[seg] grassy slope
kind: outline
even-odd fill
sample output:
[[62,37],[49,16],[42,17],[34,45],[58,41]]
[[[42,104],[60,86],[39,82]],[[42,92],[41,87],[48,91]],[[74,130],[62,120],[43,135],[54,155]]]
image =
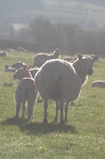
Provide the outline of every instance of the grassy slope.
[[18,83],[18,81],[13,80],[12,73],[4,73],[4,67],[6,63],[11,64],[20,60],[25,62],[29,65],[32,64],[32,59],[33,61],[34,54],[30,53],[31,54],[19,53],[9,53],[9,56],[6,58],[0,57],[0,159],[15,159],[40,159],[44,158],[57,159],[83,159],[87,158],[96,159],[105,159],[105,90],[97,88],[91,88],[90,86],[93,81],[97,79],[105,79],[104,67],[105,59],[102,59],[102,62],[96,62],[94,65],[94,73],[88,80],[87,84],[83,86],[81,94],[79,98],[69,106],[68,120],[68,124],[62,125],[59,124],[59,118],[57,123],[52,122],[54,118],[55,112],[55,103],[50,101],[49,100],[48,117],[49,124],[42,124],[43,118],[43,103],[37,103],[35,107],[34,114],[34,119],[31,121],[27,121],[27,112],[24,120],[19,119],[19,120],[14,119],[15,110],[15,106],[14,93]]

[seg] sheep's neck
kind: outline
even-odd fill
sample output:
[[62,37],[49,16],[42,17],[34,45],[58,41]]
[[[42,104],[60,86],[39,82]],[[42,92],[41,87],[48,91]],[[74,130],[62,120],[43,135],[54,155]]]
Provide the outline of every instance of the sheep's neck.
[[81,80],[81,81],[83,85],[86,80],[86,76],[88,76],[82,72],[81,69],[79,62],[78,61],[74,63],[73,64],[73,65]]
[[30,72],[28,72],[26,76],[27,77],[33,78]]

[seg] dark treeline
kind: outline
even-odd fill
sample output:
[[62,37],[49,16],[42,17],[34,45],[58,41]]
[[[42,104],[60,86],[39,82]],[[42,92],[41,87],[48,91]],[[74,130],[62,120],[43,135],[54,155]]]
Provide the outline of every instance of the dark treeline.
[[77,53],[96,54],[103,56],[105,55],[105,29],[97,31],[96,30],[90,31],[84,30],[79,27],[79,26],[71,24],[64,24],[56,23],[52,23],[47,19],[41,18],[43,17],[39,17],[35,19],[34,19],[28,27],[28,28],[21,29],[18,33],[14,34],[14,32],[12,29],[10,37],[7,41],[0,41],[0,48],[2,49],[11,48],[16,49],[19,47],[23,47],[28,50],[31,51],[37,52],[44,51],[50,52],[54,50],[56,47],[61,49],[61,50],[64,54],[68,54],[72,55]]
[[[48,19],[45,19],[41,17],[38,18],[33,20],[31,24],[29,25],[28,29],[23,29],[19,32],[20,38],[19,36],[19,40],[24,42],[38,44],[36,45],[42,46],[40,45],[51,46],[66,46],[64,47],[73,46],[83,47],[87,48],[85,52],[89,52],[89,49],[93,47],[94,48],[100,48],[105,46],[105,30],[95,31],[87,31],[82,29],[76,25],[55,23],[51,23]],[[101,54],[101,52],[96,52],[96,54]],[[92,51],[91,53],[93,53]],[[102,54],[104,54],[103,52]]]

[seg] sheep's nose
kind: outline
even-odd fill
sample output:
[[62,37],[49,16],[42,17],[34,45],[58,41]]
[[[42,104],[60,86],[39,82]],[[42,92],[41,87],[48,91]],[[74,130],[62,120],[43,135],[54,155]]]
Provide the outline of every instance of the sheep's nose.
[[93,73],[93,70],[91,69],[92,70],[88,70],[88,75],[90,75],[90,77]]

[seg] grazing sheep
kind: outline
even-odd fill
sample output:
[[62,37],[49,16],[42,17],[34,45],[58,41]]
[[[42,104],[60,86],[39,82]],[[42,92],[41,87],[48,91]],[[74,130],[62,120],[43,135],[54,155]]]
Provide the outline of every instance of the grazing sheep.
[[105,88],[105,81],[99,80],[95,81],[94,81],[91,86],[92,87],[96,87]]
[[10,68],[8,63],[7,65],[6,63],[5,68],[5,72],[15,72],[16,70],[16,68]]
[[22,67],[27,64],[24,63],[19,61],[19,62],[12,64],[12,67],[18,69],[21,67]]
[[14,73],[13,78],[16,79],[20,80],[24,78],[25,77],[30,77],[34,78],[35,75],[38,70],[38,68],[33,68],[32,70],[30,65],[27,69],[27,65],[25,65],[21,68],[20,68]]
[[39,67],[43,65],[46,61],[51,59],[55,59],[59,58],[60,51],[61,50],[57,49],[51,54],[45,53],[38,53],[34,58],[33,66],[32,67],[38,66]]
[[2,52],[0,52],[0,56],[5,57],[9,56],[8,55],[6,51]]
[[57,121],[59,106],[59,101],[60,103],[60,122],[61,124],[64,123],[63,114],[64,103],[66,103],[65,108],[65,121],[67,121],[68,106],[69,102],[73,101],[77,99],[80,93],[82,85],[83,85],[86,80],[87,75],[92,75],[93,73],[93,63],[99,58],[96,56],[92,58],[88,56],[89,57],[83,57],[82,55],[78,55],[78,58],[71,64],[68,62],[63,60],[57,59],[47,61],[38,71],[35,76],[35,83],[38,90],[44,101],[44,117],[43,122],[47,122],[47,115],[48,99],[51,99],[56,101],[56,113],[54,121]]
[[28,119],[34,118],[33,117],[33,115],[34,107],[37,95],[37,90],[35,86],[35,82],[34,79],[29,77],[30,78],[26,77],[28,78],[23,78],[19,83],[15,92],[16,109],[15,117],[18,118],[19,116],[19,111],[22,103],[22,114],[21,118],[24,118],[26,108],[25,103],[26,105],[26,101],[28,101],[28,111],[27,109],[28,113]]

